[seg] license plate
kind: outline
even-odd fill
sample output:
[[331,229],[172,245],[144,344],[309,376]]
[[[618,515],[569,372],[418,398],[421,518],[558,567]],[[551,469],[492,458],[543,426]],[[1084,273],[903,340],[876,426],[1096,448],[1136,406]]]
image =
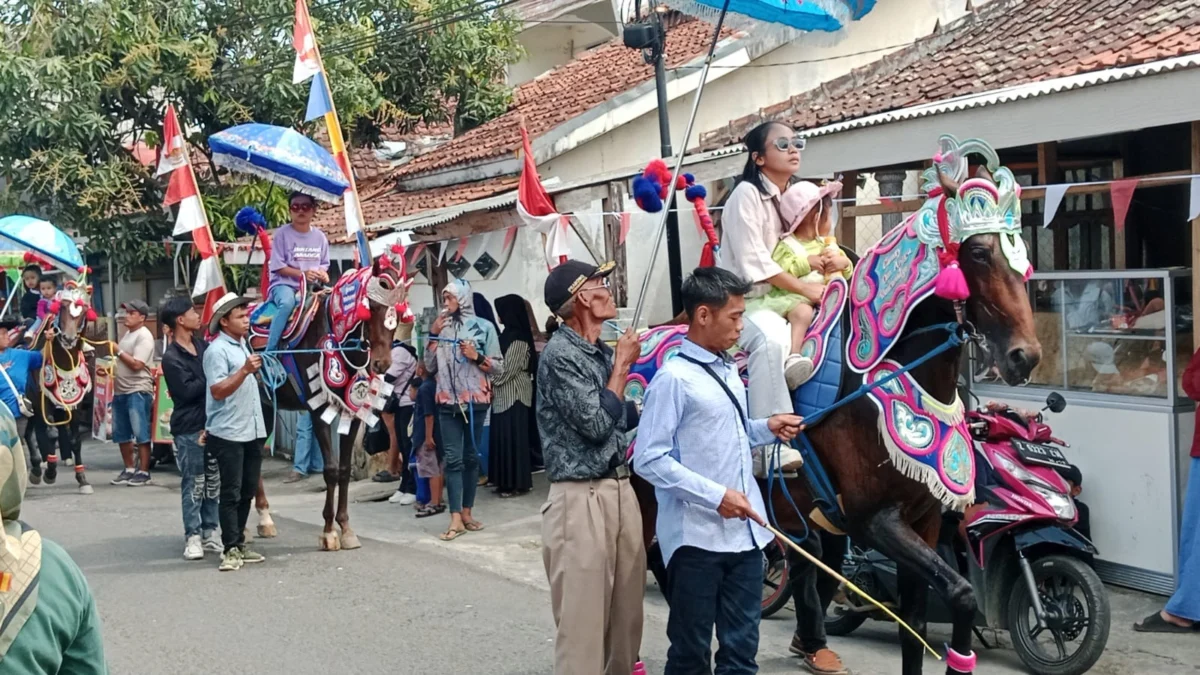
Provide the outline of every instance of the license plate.
[[1022,459],[1028,462],[1056,468],[1068,468],[1072,465],[1058,448],[1047,445],[1031,443],[1019,440],[1012,440],[1013,445]]

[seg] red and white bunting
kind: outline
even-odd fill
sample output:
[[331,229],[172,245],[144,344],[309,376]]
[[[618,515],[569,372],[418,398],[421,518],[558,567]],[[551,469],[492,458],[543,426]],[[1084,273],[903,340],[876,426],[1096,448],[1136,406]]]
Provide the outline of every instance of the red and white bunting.
[[1200,219],[1200,176],[1193,176],[1190,182],[1190,197],[1189,220],[1195,220]]
[[168,104],[165,117],[163,132],[163,144],[159,160],[156,176],[161,176],[188,165],[188,160],[186,144],[173,105]]
[[1054,185],[1048,185],[1045,189],[1044,211],[1043,218],[1043,227],[1049,227],[1069,187],[1069,184],[1056,184]]
[[1123,232],[1129,208],[1133,194],[1138,185],[1139,181],[1135,179],[1126,179],[1113,181],[1110,186],[1110,191],[1114,216],[1114,225],[1117,232]]

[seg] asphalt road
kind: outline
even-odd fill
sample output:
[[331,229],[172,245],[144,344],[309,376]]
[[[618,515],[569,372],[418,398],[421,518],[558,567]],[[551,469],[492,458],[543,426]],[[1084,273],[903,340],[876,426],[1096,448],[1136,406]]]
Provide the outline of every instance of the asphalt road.
[[[351,505],[352,522],[364,545],[361,550],[331,553],[316,550],[322,499],[315,479],[292,487],[278,484],[288,467],[277,461],[267,461],[268,489],[280,537],[254,543],[269,561],[231,573],[217,573],[215,554],[200,562],[184,562],[177,475],[171,470],[155,472],[155,484],[140,489],[107,485],[119,464],[115,447],[89,444],[85,451],[97,492],[91,496],[78,496],[68,471],[57,486],[31,488],[23,517],[67,550],[86,573],[102,617],[108,661],[114,674],[211,673],[231,668],[250,673],[414,673],[550,674],[553,628],[537,536],[539,496],[502,501],[484,493],[475,511],[489,527],[448,544],[435,540],[444,519],[414,520],[409,508],[365,501]],[[1161,600],[1147,596],[1115,592],[1113,638],[1095,673],[1198,673],[1200,637],[1135,639],[1127,625]],[[869,622],[852,637],[832,641],[856,674],[882,674],[900,671],[895,627]],[[798,661],[785,652],[795,623],[790,610],[763,622],[759,661],[762,673],[798,673]],[[661,672],[667,646],[665,634],[666,607],[650,581],[643,652],[650,672]],[[979,674],[1024,672],[1013,652],[1002,649],[980,653]],[[354,495],[363,501],[387,495],[366,481],[355,486]],[[948,635],[935,628],[929,642],[939,647]],[[940,674],[944,670],[930,658],[925,672]]]

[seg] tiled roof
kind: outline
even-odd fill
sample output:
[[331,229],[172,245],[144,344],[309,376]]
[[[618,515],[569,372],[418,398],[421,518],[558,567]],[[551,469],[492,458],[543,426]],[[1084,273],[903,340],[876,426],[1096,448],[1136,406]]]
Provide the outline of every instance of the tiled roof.
[[752,127],[765,120],[780,120],[802,130],[966,95],[1121,66],[1130,66],[1200,52],[1200,0],[993,0],[983,7],[912,45],[807,92],[701,136],[701,150],[733,145]]
[[[453,125],[449,122],[433,125],[420,124],[408,132],[395,128],[387,128],[382,131],[380,140],[386,142],[403,142],[409,145],[404,154],[407,157],[418,156],[450,139],[453,134]],[[358,145],[351,145],[351,160],[357,180],[361,183],[370,183],[391,171],[394,162],[379,158],[376,148]],[[313,135],[315,141],[328,150],[329,148],[328,135],[322,123]]]
[[[368,235],[374,235],[371,231],[372,225],[401,217],[435,209],[453,206],[511,191],[516,189],[518,181],[516,175],[411,192],[399,192],[392,189],[390,185],[382,185],[373,192],[363,190],[361,198]],[[313,223],[326,233],[331,244],[348,243],[342,206],[322,206]]]
[[[412,176],[462,164],[470,164],[514,153],[520,145],[520,121],[522,117],[531,136],[535,138],[653,77],[653,68],[645,63],[640,51],[626,48],[618,38],[581,54],[571,61],[517,87],[508,112],[452,140],[434,151],[413,160],[393,174],[397,177]],[[667,33],[667,67],[681,65],[703,54],[708,48],[712,38],[712,25],[694,19],[672,27]]]

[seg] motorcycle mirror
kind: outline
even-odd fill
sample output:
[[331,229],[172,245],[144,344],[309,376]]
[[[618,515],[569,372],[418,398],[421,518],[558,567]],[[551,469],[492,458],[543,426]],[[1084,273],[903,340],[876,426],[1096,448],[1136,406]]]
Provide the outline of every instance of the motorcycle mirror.
[[1067,403],[1064,397],[1057,392],[1053,392],[1046,398],[1046,408],[1052,412],[1057,413],[1061,413],[1066,408]]

